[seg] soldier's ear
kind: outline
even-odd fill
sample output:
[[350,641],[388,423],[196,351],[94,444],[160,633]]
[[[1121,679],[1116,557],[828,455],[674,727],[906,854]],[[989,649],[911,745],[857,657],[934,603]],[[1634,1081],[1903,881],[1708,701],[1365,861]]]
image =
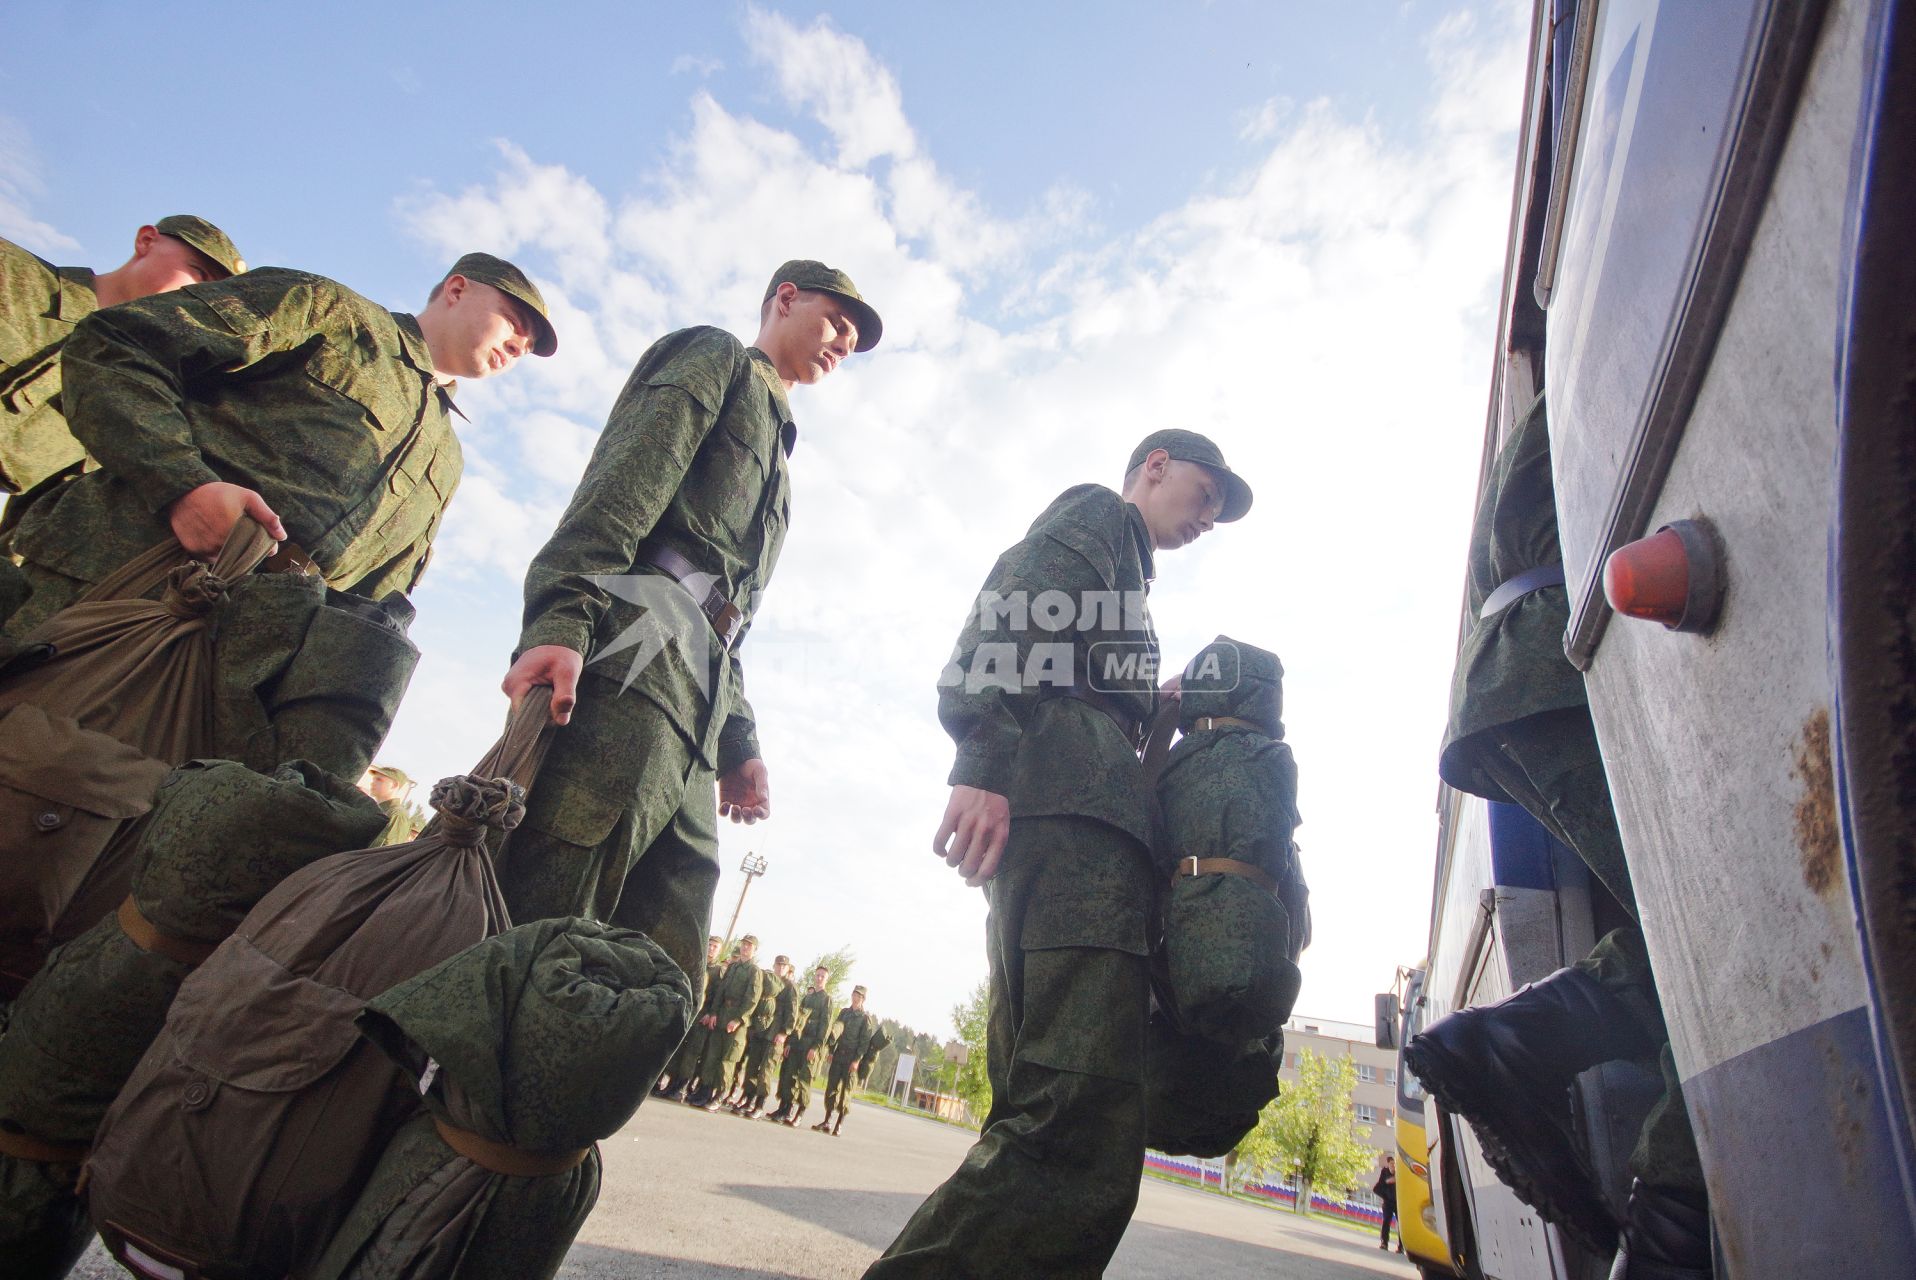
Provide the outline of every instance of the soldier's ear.
[[152,249],[161,234],[154,225],[143,225],[136,232],[133,248],[133,257],[137,259],[145,257]]

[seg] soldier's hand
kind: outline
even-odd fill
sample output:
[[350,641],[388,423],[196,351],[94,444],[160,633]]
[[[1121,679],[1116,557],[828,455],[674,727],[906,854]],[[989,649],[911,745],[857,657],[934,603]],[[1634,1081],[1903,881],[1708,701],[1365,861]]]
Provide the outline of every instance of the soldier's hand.
[[945,814],[933,842],[933,850],[960,873],[968,886],[981,886],[995,875],[1009,832],[1009,803],[1005,795],[961,785],[953,786]]
[[512,665],[502,683],[502,688],[515,706],[530,688],[547,685],[553,689],[550,712],[554,724],[567,724],[576,702],[577,684],[583,665],[583,656],[571,648],[560,645],[542,645],[526,649]]
[[167,517],[174,536],[190,554],[207,558],[217,553],[240,518],[249,515],[277,541],[284,542],[287,536],[284,526],[259,493],[239,485],[223,482],[211,482],[192,489],[168,506]]
[[708,1029],[716,1029],[717,1023],[717,1019],[716,1015],[709,1015],[699,1020]]
[[1171,676],[1160,684],[1158,690],[1160,696],[1174,700],[1180,700],[1182,692],[1181,685],[1181,672]]
[[755,758],[745,761],[719,778],[718,812],[737,823],[751,824],[770,817],[769,773],[762,759]]
[[735,1033],[740,1025],[740,1022],[736,1020],[731,1020],[726,1023],[725,1029],[727,1034]]

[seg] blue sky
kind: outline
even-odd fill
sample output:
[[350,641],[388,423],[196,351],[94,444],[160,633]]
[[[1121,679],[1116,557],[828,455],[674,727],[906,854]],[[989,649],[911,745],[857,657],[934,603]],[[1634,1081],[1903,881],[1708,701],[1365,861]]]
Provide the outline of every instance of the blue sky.
[[418,600],[422,664],[386,754],[428,779],[468,765],[504,713],[495,688],[517,628],[518,579],[564,502],[625,373],[650,340],[687,323],[719,323],[750,339],[766,274],[788,256],[818,256],[848,269],[887,317],[886,343],[793,400],[801,430],[791,539],[744,656],[775,790],[773,823],[726,834],[717,923],[728,915],[747,848],[771,858],[742,924],[800,960],[848,941],[879,1010],[931,1030],[983,974],[982,902],[928,853],[951,753],[932,715],[933,682],[982,574],[1053,494],[1084,479],[1114,484],[1133,442],[1164,424],[1207,430],[1260,495],[1250,518],[1162,561],[1153,608],[1173,664],[1222,631],[1281,653],[1316,919],[1302,1010],[1359,1021],[1396,964],[1418,958],[1428,907],[1435,776],[1491,357],[1528,5],[1218,2],[1201,5],[553,5],[31,5],[8,14],[10,61],[0,73],[0,232],[63,262],[116,266],[138,225],[168,212],[199,212],[229,229],[250,261],[319,270],[397,309],[412,308],[459,251],[485,247],[522,263],[555,305],[561,354],[461,390],[468,470]]

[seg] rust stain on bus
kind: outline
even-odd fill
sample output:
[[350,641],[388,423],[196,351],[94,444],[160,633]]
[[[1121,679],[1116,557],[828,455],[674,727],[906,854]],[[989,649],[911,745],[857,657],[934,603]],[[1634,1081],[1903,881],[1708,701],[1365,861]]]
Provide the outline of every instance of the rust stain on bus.
[[1839,887],[1841,878],[1841,850],[1835,803],[1835,791],[1831,751],[1829,710],[1819,708],[1804,722],[1792,774],[1803,786],[1794,810],[1794,830],[1806,885],[1820,897]]

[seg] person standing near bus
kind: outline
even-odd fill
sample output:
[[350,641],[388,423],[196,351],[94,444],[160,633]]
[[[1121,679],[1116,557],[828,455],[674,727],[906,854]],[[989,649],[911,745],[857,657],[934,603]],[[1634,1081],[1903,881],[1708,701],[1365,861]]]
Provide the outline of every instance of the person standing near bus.
[[1210,439],[1173,428],[1148,435],[1132,453],[1121,492],[1091,483],[1068,488],[995,563],[966,621],[939,688],[939,717],[957,746],[950,795],[933,847],[969,884],[987,889],[991,1107],[979,1140],[953,1175],[924,1201],[866,1279],[1102,1274],[1136,1207],[1145,1146],[1143,1064],[1149,999],[1147,926],[1158,875],[1151,860],[1152,814],[1137,746],[1156,704],[1157,643],[1145,599],[1158,552],[1179,548],[1249,510],[1252,494]]
[[[1371,1191],[1382,1201],[1379,1249],[1387,1251],[1390,1247],[1391,1227],[1397,1216],[1397,1195],[1394,1156],[1387,1154],[1382,1157],[1381,1169]],[[1402,1252],[1401,1236],[1397,1251]]]
[[1577,1074],[1606,1061],[1632,1059],[1658,1064],[1666,1090],[1645,1121],[1630,1162],[1635,1178],[1621,1230],[1621,1262],[1612,1280],[1708,1277],[1712,1271],[1707,1192],[1663,1020],[1624,850],[1581,673],[1565,657],[1561,641],[1570,616],[1558,535],[1545,400],[1540,395],[1503,446],[1483,490],[1471,541],[1468,602],[1474,618],[1453,677],[1451,718],[1438,772],[1456,790],[1520,806],[1581,858],[1632,921],[1605,935],[1587,958],[1490,1006],[1460,1010],[1434,1023],[1405,1047],[1404,1061],[1445,1109],[1465,1117],[1483,1138],[1488,1161],[1517,1195],[1601,1254],[1619,1231],[1578,1142],[1568,1093]]

